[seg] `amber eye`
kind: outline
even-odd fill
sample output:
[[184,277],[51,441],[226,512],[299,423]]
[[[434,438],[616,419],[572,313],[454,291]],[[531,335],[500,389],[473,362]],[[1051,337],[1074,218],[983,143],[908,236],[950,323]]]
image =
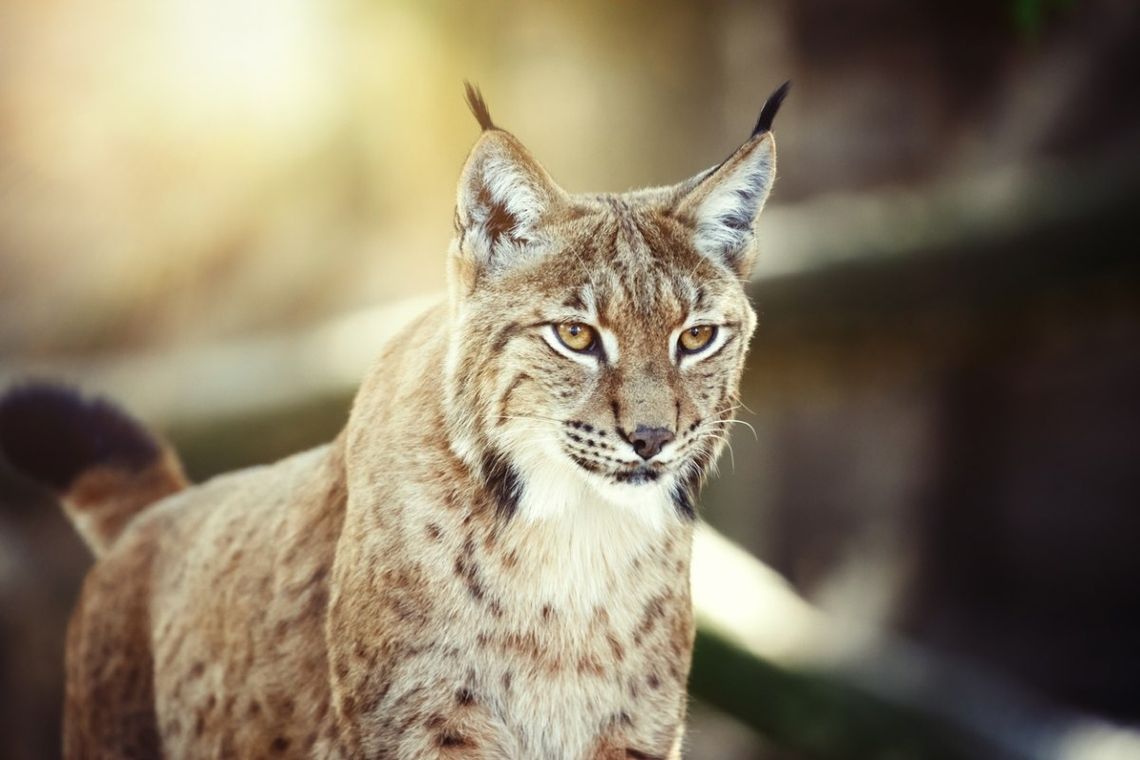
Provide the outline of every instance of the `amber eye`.
[[557,333],[560,340],[567,348],[577,352],[588,352],[595,347],[596,339],[595,331],[590,326],[580,323],[572,322],[557,325]]
[[698,325],[689,328],[682,332],[679,338],[679,343],[681,351],[685,353],[695,353],[700,351],[707,347],[712,341],[716,334],[717,328],[712,325]]

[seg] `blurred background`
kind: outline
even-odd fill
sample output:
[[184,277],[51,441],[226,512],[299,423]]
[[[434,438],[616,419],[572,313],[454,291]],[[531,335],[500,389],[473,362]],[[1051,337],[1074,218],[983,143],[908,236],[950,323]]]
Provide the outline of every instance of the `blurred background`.
[[[175,440],[197,480],[331,439],[399,299],[440,292],[458,170],[478,131],[462,100],[462,79],[480,83],[497,122],[517,134],[569,191],[613,191],[677,181],[718,162],[746,137],[763,98],[786,78],[795,84],[776,124],[780,178],[760,224],[761,260],[749,288],[761,318],[744,384],[744,421],[703,504],[710,531],[699,544],[695,592],[700,616],[687,758],[1140,758],[1140,615],[1140,206],[1140,6],[1131,0],[869,0],[486,2],[351,0],[5,0],[0,22],[0,385],[28,376],[60,377],[113,397]],[[0,471],[0,745],[12,759],[58,756],[63,626],[90,558],[56,507],[8,471]]]

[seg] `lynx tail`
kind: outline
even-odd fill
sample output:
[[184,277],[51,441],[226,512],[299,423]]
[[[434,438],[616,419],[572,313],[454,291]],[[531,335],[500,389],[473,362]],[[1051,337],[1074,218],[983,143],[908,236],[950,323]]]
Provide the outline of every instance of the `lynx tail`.
[[107,551],[131,519],[151,503],[188,485],[179,461],[167,445],[114,405],[102,399],[86,399],[73,389],[49,383],[31,383],[13,388],[0,398],[0,454],[18,473],[52,491],[63,503],[66,512],[97,556]]

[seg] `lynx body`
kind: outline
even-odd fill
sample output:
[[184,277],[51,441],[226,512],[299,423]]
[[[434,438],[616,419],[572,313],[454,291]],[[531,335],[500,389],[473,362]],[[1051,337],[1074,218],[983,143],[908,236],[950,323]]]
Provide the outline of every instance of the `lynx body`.
[[724,163],[676,186],[616,195],[577,196],[564,193],[512,135],[494,126],[477,92],[468,94],[483,131],[460,176],[447,298],[390,337],[357,396],[345,431],[328,446],[188,488],[171,450],[115,408],[47,385],[18,388],[0,402],[0,445],[14,467],[54,489],[97,555],[68,631],[65,754],[71,758],[118,757],[540,758],[583,760],[680,757],[694,626],[688,584],[695,497],[724,442],[755,317],[742,287],[754,257],[753,225],[774,180],[775,156],[770,125],[784,90],[770,99],[752,136]]

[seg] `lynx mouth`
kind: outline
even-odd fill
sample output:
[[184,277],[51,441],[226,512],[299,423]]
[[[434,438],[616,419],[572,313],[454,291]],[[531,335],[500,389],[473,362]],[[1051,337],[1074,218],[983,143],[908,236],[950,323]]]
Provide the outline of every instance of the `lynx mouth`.
[[614,484],[631,485],[644,485],[660,482],[668,473],[670,469],[668,465],[659,461],[641,461],[621,456],[619,447],[612,444],[607,433],[582,422],[572,421],[566,423],[566,437],[563,441],[563,450],[569,458],[583,470]]
[[582,469],[589,473],[602,478],[612,483],[628,485],[641,485],[659,482],[666,473],[666,468],[661,463],[655,463],[634,465],[608,466],[597,458],[590,458],[574,451],[568,451],[570,458]]

